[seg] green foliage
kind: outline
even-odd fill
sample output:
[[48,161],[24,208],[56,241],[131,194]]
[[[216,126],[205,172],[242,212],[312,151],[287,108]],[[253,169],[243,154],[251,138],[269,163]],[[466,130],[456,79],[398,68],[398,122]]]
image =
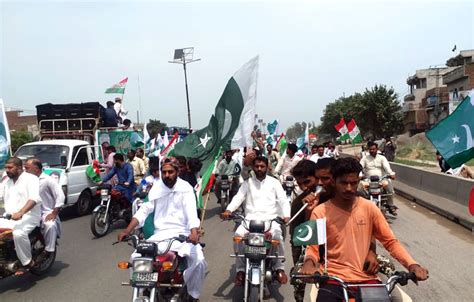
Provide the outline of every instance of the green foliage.
[[156,136],[163,128],[167,128],[167,124],[166,123],[162,123],[160,120],[156,120],[150,119],[148,123],[147,124],[147,129],[150,136],[152,138],[156,137]]
[[356,93],[348,97],[342,97],[327,105],[324,111],[319,128],[320,133],[328,135],[334,138],[339,135],[334,126],[339,122],[342,116],[348,122],[353,118],[356,122],[363,136],[367,138],[378,139],[388,136],[392,136],[399,133],[403,130],[403,116],[401,111],[401,107],[397,99],[398,97],[393,88],[388,88],[384,85],[376,85],[370,89],[366,89],[363,93]]
[[432,163],[415,161],[413,160],[409,160],[405,159],[395,158],[395,162],[397,163],[404,164],[410,166],[428,167],[436,167],[436,165]]
[[10,135],[11,137],[11,144],[12,152],[15,153],[18,148],[24,144],[29,143],[34,141],[34,137],[33,136],[30,132],[24,131],[12,131]]

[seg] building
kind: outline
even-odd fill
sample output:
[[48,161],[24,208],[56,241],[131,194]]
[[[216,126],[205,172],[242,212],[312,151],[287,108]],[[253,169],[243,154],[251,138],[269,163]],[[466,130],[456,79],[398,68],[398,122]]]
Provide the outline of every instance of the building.
[[448,60],[446,65],[450,65],[455,68],[443,76],[443,84],[446,85],[449,95],[450,113],[452,112],[459,102],[463,100],[468,94],[471,89],[474,89],[474,49],[461,51],[459,55]]
[[6,108],[6,112],[5,112],[9,127],[10,131],[26,131],[30,132],[34,136],[40,135],[39,134],[37,119],[37,115],[24,115],[22,110]]
[[[442,76],[455,68],[453,67],[437,67],[435,68],[421,69],[407,79],[407,83],[409,86],[409,93],[404,96],[404,100],[402,108],[404,115],[404,123],[405,131],[410,133],[412,135],[424,131],[430,127],[430,112],[426,110],[426,104],[434,102],[441,91],[441,89],[447,87],[442,82]],[[431,110],[435,120],[437,117],[438,111]]]

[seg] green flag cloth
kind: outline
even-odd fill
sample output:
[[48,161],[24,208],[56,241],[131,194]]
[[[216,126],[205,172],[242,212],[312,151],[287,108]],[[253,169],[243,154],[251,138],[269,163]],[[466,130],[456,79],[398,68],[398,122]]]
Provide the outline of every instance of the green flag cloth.
[[341,118],[339,123],[334,126],[336,130],[340,133],[340,140],[342,141],[346,140],[350,138],[347,126],[345,122],[344,118]]
[[115,84],[109,88],[106,89],[105,93],[109,93],[124,94],[126,85],[128,80],[128,77]]
[[319,245],[326,243],[326,220],[324,217],[323,219],[311,220],[305,222],[297,226],[294,231],[292,240],[294,246],[298,246]]
[[99,174],[97,174],[93,166],[91,165],[89,165],[86,169],[86,174],[87,176],[92,182],[97,183],[101,181],[101,178]]
[[474,92],[471,92],[457,107],[453,113],[439,122],[435,127],[426,132],[427,137],[449,164],[453,168],[457,168],[474,157],[474,147],[472,131],[474,128]]
[[278,148],[280,155],[283,155],[285,153],[287,146],[287,142],[285,137],[282,137],[280,140]]
[[276,131],[278,125],[278,121],[276,120],[273,121],[275,122],[269,123],[268,122],[267,129],[270,135],[273,135]]
[[175,145],[174,154],[184,156],[188,158],[198,158],[203,164],[201,172],[204,172],[208,168],[221,148],[224,151],[252,145],[252,139],[251,135],[255,122],[255,114],[257,79],[258,57],[255,57],[247,63],[240,69],[229,80],[210,120],[208,126],[202,129],[195,131],[187,136],[183,141]]

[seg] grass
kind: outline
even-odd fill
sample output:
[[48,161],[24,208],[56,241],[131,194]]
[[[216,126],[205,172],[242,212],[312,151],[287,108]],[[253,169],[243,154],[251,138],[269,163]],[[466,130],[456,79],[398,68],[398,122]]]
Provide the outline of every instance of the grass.
[[395,162],[398,163],[411,166],[429,167],[436,167],[436,165],[429,163],[420,162],[412,160],[407,159],[395,158]]

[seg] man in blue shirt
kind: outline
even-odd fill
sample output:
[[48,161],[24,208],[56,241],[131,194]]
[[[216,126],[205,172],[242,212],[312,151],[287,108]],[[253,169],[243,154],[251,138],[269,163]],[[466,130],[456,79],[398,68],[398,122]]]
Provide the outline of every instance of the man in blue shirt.
[[118,179],[118,184],[113,188],[119,191],[132,203],[132,195],[136,188],[136,184],[134,183],[134,179],[133,168],[130,164],[125,162],[123,155],[117,153],[113,156],[114,160],[114,166],[109,173],[105,175],[102,179],[102,181],[99,185],[111,179],[116,174]]
[[117,119],[117,114],[114,108],[114,103],[110,101],[109,101],[105,104],[107,104],[107,108],[105,110],[103,118],[103,127],[116,127],[118,126]]

